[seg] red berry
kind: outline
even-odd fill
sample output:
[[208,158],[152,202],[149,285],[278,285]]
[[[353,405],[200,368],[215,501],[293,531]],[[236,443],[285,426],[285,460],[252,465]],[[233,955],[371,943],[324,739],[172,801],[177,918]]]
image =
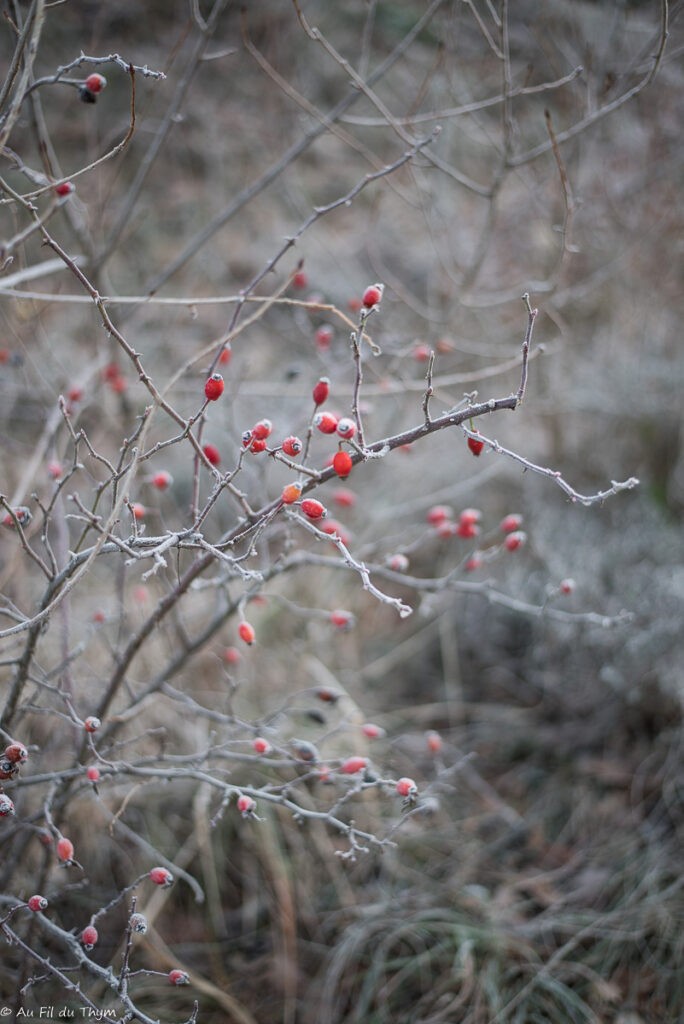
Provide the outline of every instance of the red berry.
[[501,521],[498,528],[504,533],[510,533],[517,530],[521,527],[523,520],[522,514],[507,514]]
[[409,559],[404,553],[397,553],[388,558],[388,566],[392,571],[399,572],[406,572],[409,567]]
[[301,270],[296,272],[293,276],[292,281],[293,286],[297,289],[302,290],[307,287],[309,282],[307,274]]
[[62,182],[55,187],[54,191],[58,196],[63,197],[71,195],[75,191],[75,187],[72,182],[66,181],[67,182]]
[[73,860],[74,852],[74,848],[72,843],[67,837],[60,837],[57,843],[56,850],[59,860],[68,865]]
[[96,609],[92,616],[92,621],[96,623],[100,624],[106,621],[106,617],[105,612],[101,609]]
[[436,525],[435,529],[439,537],[446,539],[452,537],[456,532],[457,528],[455,524],[448,520],[444,520]]
[[284,504],[292,504],[300,499],[302,490],[302,484],[298,482],[294,482],[285,486],[280,497]]
[[313,499],[304,499],[301,504],[301,509],[308,518],[315,520],[325,517],[327,515],[327,511],[320,501]]
[[[356,504],[357,496],[354,492],[346,488],[337,488],[333,494],[333,499],[338,506],[343,507],[352,507]],[[333,461],[333,468],[334,466],[334,459]]]
[[344,417],[339,420],[336,428],[338,435],[344,439],[349,439],[353,438],[356,432],[356,423],[350,418]]
[[150,880],[155,884],[167,888],[173,883],[173,876],[171,872],[164,867],[158,866],[150,870],[149,875]]
[[85,79],[85,87],[92,93],[96,94],[102,91],[107,86],[107,81],[105,77],[98,73],[92,73]]
[[515,531],[507,535],[504,541],[505,548],[509,551],[514,551],[523,546],[527,539],[526,533],[522,531]]
[[426,519],[429,524],[436,526],[450,519],[454,511],[449,506],[441,505],[437,505],[430,508],[427,513]]
[[334,414],[327,412],[318,412],[314,418],[314,426],[321,432],[325,434],[334,434],[337,428],[338,419]]
[[241,439],[242,446],[245,448],[249,447],[253,439],[252,430],[247,430],[243,432]]
[[2,793],[0,796],[0,817],[5,817],[14,814],[15,810],[13,802],[6,794]]
[[480,510],[473,508],[466,508],[459,514],[459,521],[462,523],[476,524],[480,522],[482,515]]
[[319,525],[319,529],[324,533],[332,537],[337,536],[342,543],[346,545],[350,543],[351,537],[350,533],[336,520],[330,519]]
[[[346,479],[349,475],[353,467],[353,461],[351,455],[345,451],[339,451],[334,455],[332,464],[335,472],[340,479]],[[344,504],[344,502],[340,502],[338,497],[333,500],[337,500],[338,504]]]
[[417,788],[414,780],[408,777],[401,777],[396,784],[396,790],[399,795],[409,799],[414,798],[417,792]]
[[83,395],[83,389],[79,387],[75,386],[68,391],[67,396],[68,400],[72,403],[77,403],[82,399]]
[[322,351],[327,350],[330,346],[334,335],[333,328],[329,325],[322,325],[316,330],[315,339],[317,348]]
[[342,609],[337,609],[332,611],[329,616],[331,624],[342,631],[350,630],[355,624],[355,616],[349,611]]
[[284,439],[281,446],[284,453],[291,457],[295,457],[300,454],[303,448],[303,442],[297,437],[292,435]]
[[251,624],[245,621],[244,621],[239,624],[238,632],[241,639],[248,645],[252,645],[255,640],[255,631]]
[[271,421],[267,419],[262,419],[256,423],[252,429],[252,439],[260,440],[264,440],[269,437],[273,429]]
[[227,646],[223,653],[223,657],[226,663],[233,665],[238,663],[241,659],[242,656],[239,650],[233,646]]
[[210,443],[208,443],[203,446],[202,450],[209,463],[213,466],[218,466],[221,461],[220,453],[217,447]]
[[313,400],[316,406],[323,404],[328,399],[330,388],[330,380],[326,377],[321,377],[313,388],[312,394]]
[[386,734],[385,730],[381,727],[373,723],[366,723],[362,725],[362,731],[365,736],[370,739],[374,739],[383,738]]
[[101,724],[100,719],[94,716],[90,716],[84,720],[84,727],[87,732],[92,733],[96,732],[100,728]]
[[135,519],[140,520],[144,519],[146,512],[145,506],[140,503],[134,503],[131,507],[132,513]]
[[43,895],[34,895],[28,899],[27,905],[32,912],[42,912],[48,907],[48,901]]
[[89,766],[86,773],[88,778],[91,782],[96,783],[100,780],[100,774],[99,769],[95,766]]
[[253,815],[256,809],[256,802],[252,797],[242,794],[238,797],[237,804],[237,808],[244,818]]
[[215,401],[220,398],[224,390],[224,381],[222,375],[218,373],[214,373],[206,380],[204,389],[205,397],[210,401]]
[[464,569],[469,572],[475,571],[481,567],[483,563],[483,559],[479,553],[475,553],[466,560],[464,565]]
[[266,440],[264,439],[255,438],[250,444],[249,448],[252,453],[260,453],[264,451],[267,447]]
[[456,527],[455,531],[456,535],[464,539],[471,539],[479,535],[480,529],[478,525],[470,521],[461,519]]
[[382,299],[384,287],[382,284],[375,284],[366,288],[362,297],[362,305],[368,309],[378,305]]
[[576,585],[574,579],[570,578],[566,578],[561,581],[559,585],[559,589],[562,594],[567,595],[571,594],[575,589]]
[[173,483],[173,479],[170,473],[164,470],[157,473],[152,477],[151,482],[154,487],[159,490],[164,491]]
[[425,362],[429,360],[431,352],[430,348],[427,344],[419,342],[414,345],[411,353],[414,360],[418,362]]
[[86,951],[90,951],[97,944],[98,938],[98,933],[95,927],[89,924],[83,931],[81,935],[81,941]]
[[61,478],[63,474],[63,468],[61,463],[56,460],[52,460],[47,463],[47,473],[50,478],[54,480],[57,480]]
[[257,754],[266,754],[270,752],[272,748],[269,742],[265,738],[261,737],[256,737],[253,741],[253,748]]
[[172,970],[174,971],[169,971],[169,984],[174,985],[189,985],[190,980],[185,971],[180,971],[177,967]]
[[179,986],[189,984],[189,977],[187,973],[179,969],[172,969],[167,976],[170,984]]
[[443,743],[441,735],[437,731],[431,730],[426,733],[426,742],[428,749],[431,753],[437,753],[441,751]]
[[232,355],[232,349],[229,343],[224,346],[219,356],[218,363],[221,365],[228,365],[231,359]]
[[475,456],[479,456],[484,448],[484,441],[469,436],[467,439],[467,445],[471,452]]
[[14,741],[5,748],[4,757],[13,764],[20,764],[25,762],[28,758],[28,753],[27,748],[22,744]]
[[360,756],[353,756],[345,760],[341,766],[340,771],[346,774],[355,774],[365,770],[368,766],[368,759]]

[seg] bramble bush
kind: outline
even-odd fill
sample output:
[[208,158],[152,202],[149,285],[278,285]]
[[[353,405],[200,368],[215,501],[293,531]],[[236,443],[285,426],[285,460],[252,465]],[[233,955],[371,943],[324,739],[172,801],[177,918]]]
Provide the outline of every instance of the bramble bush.
[[[396,1021],[611,1020],[638,1001],[623,973],[651,935],[634,917],[640,883],[615,882],[602,864],[584,878],[594,915],[583,917],[570,898],[546,925],[565,876],[577,879],[571,832],[591,816],[552,790],[530,733],[533,707],[558,717],[584,714],[536,667],[522,670],[521,650],[548,651],[568,666],[626,635],[635,620],[627,598],[590,582],[602,552],[567,541],[638,486],[630,450],[594,431],[601,452],[586,452],[586,423],[577,392],[607,406],[626,382],[594,371],[584,331],[604,265],[598,229],[612,211],[598,190],[612,124],[660,87],[669,98],[668,5],[608,16],[602,5],[453,3],[267,3],[242,12],[225,0],[147,5],[142,24],[137,4],[9,2],[3,29],[7,74],[0,93],[2,250],[2,613],[1,996],[17,1019],[46,1005],[118,1021]],[[547,871],[495,885],[494,862],[514,868],[519,847]],[[679,993],[668,971],[646,991],[667,1020]],[[644,871],[663,900],[680,891],[664,858]],[[558,830],[550,841],[524,819],[527,792]],[[506,760],[526,770],[495,786],[480,762]],[[565,422],[584,459],[564,446]],[[570,747],[549,737],[544,758]],[[670,964],[670,925],[658,953]]]

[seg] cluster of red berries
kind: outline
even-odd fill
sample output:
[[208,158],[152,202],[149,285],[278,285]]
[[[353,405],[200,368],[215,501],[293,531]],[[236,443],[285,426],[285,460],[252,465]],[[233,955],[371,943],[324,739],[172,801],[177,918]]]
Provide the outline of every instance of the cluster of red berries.
[[244,432],[242,436],[242,445],[251,452],[256,454],[264,451],[267,447],[267,440],[272,432],[273,426],[269,419],[265,418],[258,421],[251,429]]
[[[10,780],[17,777],[21,767],[28,758],[28,751],[24,745],[13,740],[5,749],[0,761],[0,780]],[[12,801],[5,793],[0,793],[0,817],[5,817],[14,814],[15,809]]]
[[464,509],[459,515],[458,520],[453,519],[453,510],[450,506],[442,505],[436,505],[429,509],[426,517],[429,524],[433,526],[440,537],[458,536],[463,539],[471,539],[479,535],[480,531],[479,523],[481,519],[481,513],[478,509],[470,508]]

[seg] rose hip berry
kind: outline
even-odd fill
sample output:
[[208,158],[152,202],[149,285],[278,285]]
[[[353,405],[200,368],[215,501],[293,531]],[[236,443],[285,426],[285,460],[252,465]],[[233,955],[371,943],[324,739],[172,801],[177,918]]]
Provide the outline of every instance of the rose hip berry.
[[352,629],[355,623],[355,616],[350,612],[344,609],[335,609],[329,616],[331,624],[341,631],[346,631]]
[[105,77],[98,73],[92,73],[85,79],[85,87],[92,93],[96,94],[101,92],[107,85],[107,81]]
[[[25,506],[17,506],[12,509],[14,516],[19,525],[24,526],[26,525],[31,521],[32,515],[29,508]],[[11,514],[8,512],[4,517],[2,522],[6,527],[14,528],[15,524]]]
[[179,969],[172,969],[167,976],[170,984],[179,986],[189,984],[189,977],[187,973]]
[[281,446],[283,453],[291,457],[295,457],[300,454],[303,448],[303,443],[297,436],[291,435],[284,439]]
[[[575,581],[571,578],[566,578],[560,581],[559,588],[560,592],[565,595],[568,595],[574,592],[576,586]],[[7,756],[7,750],[6,753]]]
[[129,923],[132,931],[138,934],[145,934],[148,929],[148,922],[144,915],[140,913],[135,913],[130,916]]
[[386,734],[384,729],[374,723],[364,723],[361,728],[364,735],[369,739],[376,739],[383,738]]
[[271,421],[268,419],[262,419],[256,423],[252,429],[252,438],[258,440],[264,440],[269,437],[273,429]]
[[417,787],[413,779],[409,777],[401,777],[396,784],[396,792],[401,796],[408,799],[412,799],[417,794]]
[[243,642],[251,646],[255,640],[255,631],[253,627],[250,623],[244,621],[239,624],[238,633]]
[[368,309],[378,305],[381,301],[383,296],[384,286],[377,283],[367,287],[364,292],[362,298],[362,303],[365,308]]
[[62,182],[56,186],[54,190],[57,195],[61,197],[65,197],[70,195],[75,192],[75,187],[72,182],[66,181],[67,182]]
[[74,855],[74,847],[72,842],[66,837],[60,837],[57,843],[56,850],[59,860],[66,864],[70,864],[72,862]]
[[217,373],[214,373],[206,380],[204,389],[205,397],[210,401],[215,401],[220,398],[224,390],[224,380],[221,374]]
[[338,435],[344,439],[349,439],[353,438],[356,432],[356,423],[350,418],[344,417],[339,420],[336,428]]
[[96,783],[100,780],[100,773],[99,769],[95,766],[89,766],[86,771],[87,777],[91,782]]
[[333,458],[333,468],[337,476],[345,480],[349,475],[353,467],[353,461],[351,455],[345,451],[338,451]]
[[330,388],[330,380],[326,377],[321,377],[313,388],[312,394],[313,400],[316,406],[323,404],[328,399]]
[[368,766],[368,759],[360,756],[352,756],[345,760],[341,766],[340,771],[346,774],[355,774],[365,770]]
[[218,466],[221,461],[221,456],[217,447],[210,443],[208,443],[203,446],[202,450],[209,463],[213,466]]
[[255,454],[263,452],[266,448],[266,440],[259,438],[254,438],[249,446],[250,451]]
[[256,737],[253,741],[253,748],[257,754],[268,754],[271,750],[271,744],[264,737]]
[[328,434],[332,434],[336,432],[338,421],[337,417],[333,414],[328,412],[320,412],[315,415],[313,424],[321,433]]
[[84,723],[84,728],[87,732],[92,733],[96,732],[100,728],[101,724],[101,720],[94,716],[90,716],[85,719]]
[[170,473],[164,470],[157,473],[151,478],[151,483],[157,490],[164,491],[173,483],[173,479]]
[[305,515],[312,520],[316,520],[324,517],[327,515],[327,511],[320,501],[313,499],[305,499],[301,504],[301,508]]
[[150,880],[155,884],[167,888],[173,883],[173,876],[171,872],[164,867],[159,866],[151,869],[149,873]]
[[237,808],[244,818],[253,815],[256,809],[256,802],[252,797],[242,794],[238,797],[237,804]]
[[319,351],[324,351],[330,348],[333,337],[333,328],[329,325],[322,325],[316,330],[315,338],[316,345]]
[[28,753],[27,748],[22,744],[14,741],[5,748],[4,757],[12,763],[24,763],[28,758]]
[[83,930],[80,940],[86,951],[92,950],[97,943],[99,938],[97,930],[94,926],[90,925]]
[[426,733],[426,744],[430,753],[440,753],[443,744],[441,735],[436,730],[431,730]]
[[304,271],[300,270],[293,275],[292,281],[293,287],[299,290],[303,290],[307,287],[309,282],[307,274]]
[[426,519],[429,524],[436,526],[450,519],[452,515],[453,511],[449,506],[441,505],[437,505],[430,508],[426,515]]
[[43,912],[48,906],[48,901],[43,895],[32,895],[27,902],[29,909],[34,912]]
[[471,539],[479,535],[480,529],[477,524],[469,520],[465,520],[461,519],[457,525],[455,531],[456,535],[464,539]]
[[507,514],[501,521],[499,525],[500,531],[504,533],[510,533],[517,530],[521,527],[523,520],[522,514]]
[[512,552],[524,545],[527,539],[526,533],[522,531],[516,531],[508,534],[504,541],[504,545],[507,550]]
[[292,504],[300,499],[302,490],[302,484],[298,482],[288,484],[284,487],[281,495],[281,499],[284,504]]
[[469,449],[474,456],[479,457],[484,447],[484,441],[469,436],[467,439],[467,445]]
[[13,802],[5,793],[0,794],[0,817],[6,817],[15,813],[15,808]]

